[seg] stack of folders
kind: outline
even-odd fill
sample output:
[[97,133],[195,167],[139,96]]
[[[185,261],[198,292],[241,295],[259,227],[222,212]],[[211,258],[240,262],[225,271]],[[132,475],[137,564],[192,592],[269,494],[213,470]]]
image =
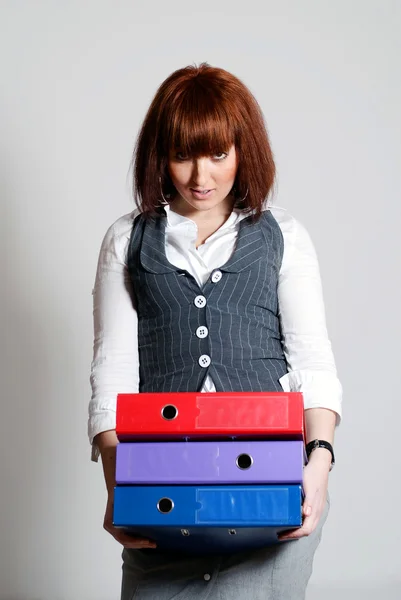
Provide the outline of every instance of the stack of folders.
[[119,394],[117,400],[117,432],[116,486],[114,492],[114,526],[123,528],[130,533],[153,540],[159,548],[198,554],[232,552],[262,547],[278,543],[278,532],[302,526],[302,483],[305,458],[303,397],[301,393],[218,392],[214,393],[157,393]]

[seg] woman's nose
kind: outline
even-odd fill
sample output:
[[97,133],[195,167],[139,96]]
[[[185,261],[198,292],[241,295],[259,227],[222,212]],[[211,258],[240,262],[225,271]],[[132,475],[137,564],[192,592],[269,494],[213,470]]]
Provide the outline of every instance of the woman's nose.
[[193,162],[192,177],[193,181],[197,186],[201,187],[207,183],[207,179],[208,175],[207,170],[207,163],[205,159],[201,158],[199,159],[195,159]]

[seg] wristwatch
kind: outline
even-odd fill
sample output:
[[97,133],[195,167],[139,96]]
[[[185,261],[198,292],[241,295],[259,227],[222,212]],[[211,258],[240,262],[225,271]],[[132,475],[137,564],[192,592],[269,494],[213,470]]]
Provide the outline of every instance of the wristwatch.
[[328,450],[331,454],[332,459],[331,463],[330,470],[331,471],[335,464],[335,458],[333,449],[332,445],[328,442],[324,440],[315,439],[310,442],[306,445],[306,452],[308,460],[310,455],[315,449],[320,448],[324,448]]

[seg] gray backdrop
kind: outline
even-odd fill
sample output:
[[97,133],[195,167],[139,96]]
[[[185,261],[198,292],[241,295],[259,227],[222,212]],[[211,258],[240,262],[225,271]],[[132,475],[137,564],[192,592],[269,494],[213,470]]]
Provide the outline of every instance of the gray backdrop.
[[156,88],[174,69],[204,60],[234,72],[251,88],[263,108],[272,139],[279,175],[275,203],[288,209],[309,228],[320,258],[328,323],[344,392],[344,419],[336,437],[337,465],[331,476],[332,510],[316,560],[308,600],[320,598],[397,598],[401,597],[400,438],[400,192],[400,2],[388,0],[313,0],[166,2],[83,0],[1,1],[1,236],[2,251],[0,465],[0,600],[117,600],[120,581],[120,546],[101,528],[106,495],[100,464],[91,463],[86,427],[92,340],[92,290],[100,242],[110,223],[133,208],[127,171],[136,133]]

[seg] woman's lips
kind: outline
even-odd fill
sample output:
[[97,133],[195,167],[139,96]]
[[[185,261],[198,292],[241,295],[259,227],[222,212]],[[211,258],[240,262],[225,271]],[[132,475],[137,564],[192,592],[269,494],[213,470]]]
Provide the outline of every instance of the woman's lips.
[[190,188],[190,190],[193,196],[197,199],[204,199],[210,197],[214,190],[212,189],[206,190],[208,191],[204,193],[192,188]]

